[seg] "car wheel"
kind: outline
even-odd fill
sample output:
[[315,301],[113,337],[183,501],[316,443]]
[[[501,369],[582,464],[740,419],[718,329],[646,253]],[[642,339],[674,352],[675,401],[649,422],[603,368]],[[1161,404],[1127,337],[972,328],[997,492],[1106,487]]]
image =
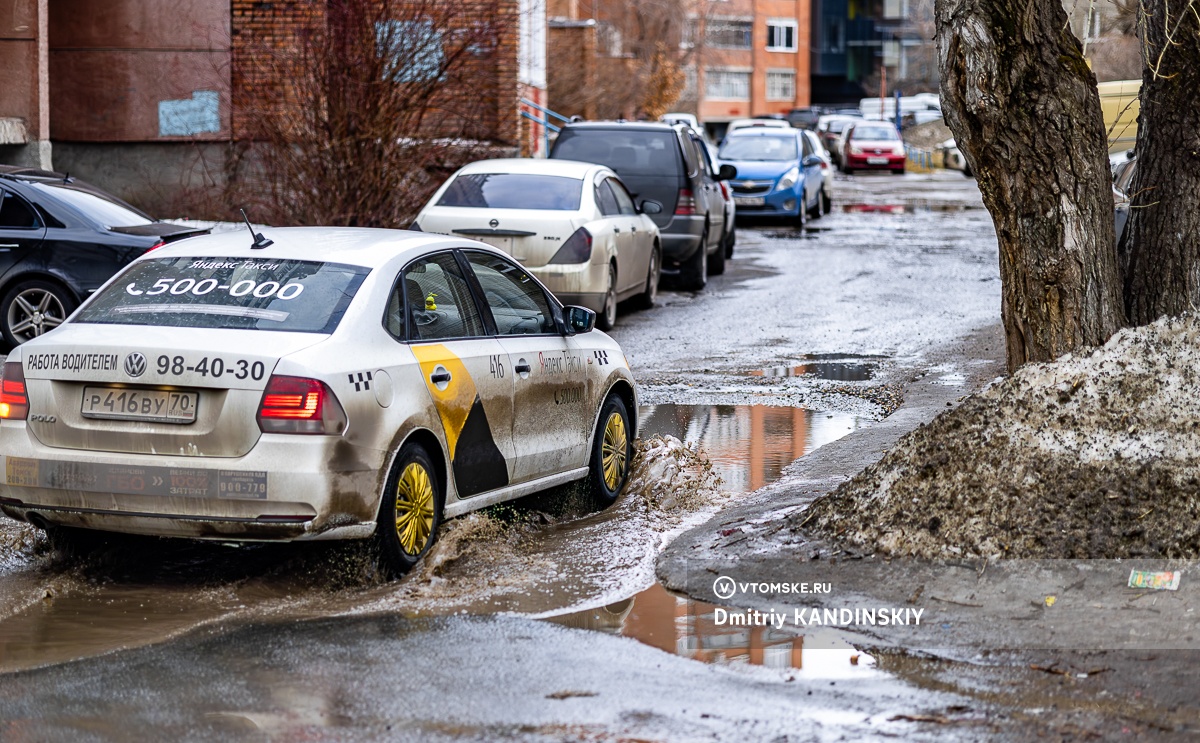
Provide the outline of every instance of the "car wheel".
[[798,210],[793,220],[794,224],[797,228],[803,228],[806,223],[806,219],[808,211],[806,194],[802,193],[799,202]]
[[616,501],[628,478],[629,466],[632,459],[632,443],[629,436],[631,429],[627,410],[624,403],[618,395],[610,394],[602,406],[594,438],[589,465],[590,490],[594,502],[601,509],[609,507]]
[[901,167],[901,168],[894,169],[893,172],[895,175],[899,175],[903,176],[906,172],[906,168],[905,167]]
[[608,274],[608,278],[602,310],[597,316],[596,327],[606,332],[614,327],[617,315],[616,268],[610,263]]
[[821,197],[822,201],[822,210],[824,214],[830,214],[832,204],[831,199],[826,190],[822,187]]
[[842,170],[843,174],[848,175],[853,175],[855,169],[847,167],[843,167]]
[[636,306],[641,309],[651,309],[656,303],[661,272],[661,261],[659,247],[655,246],[652,250],[649,264],[648,273],[644,291],[636,297]]
[[823,214],[822,210],[824,186],[822,185],[813,205],[809,211],[809,216],[813,219],[819,219]]
[[725,262],[726,254],[724,240],[723,238],[719,243],[717,248],[708,259],[707,268],[708,275],[720,275],[724,273],[725,269]]
[[699,291],[705,288],[707,281],[707,248],[708,230],[707,225],[702,234],[699,247],[693,255],[681,266],[680,273],[681,288],[692,291]]
[[39,336],[62,324],[75,306],[74,300],[61,286],[41,280],[31,280],[18,283],[4,296],[3,303],[2,332],[5,339],[12,347]]
[[731,228],[726,238],[724,246],[725,256],[728,259],[733,257],[736,240],[736,226]]
[[68,558],[85,558],[108,546],[113,535],[108,533],[89,529],[56,525],[47,525],[45,529],[51,549]]
[[397,456],[388,477],[379,511],[376,533],[384,570],[397,577],[408,572],[431,548],[441,521],[443,499],[431,457],[421,445],[411,442],[403,447]]

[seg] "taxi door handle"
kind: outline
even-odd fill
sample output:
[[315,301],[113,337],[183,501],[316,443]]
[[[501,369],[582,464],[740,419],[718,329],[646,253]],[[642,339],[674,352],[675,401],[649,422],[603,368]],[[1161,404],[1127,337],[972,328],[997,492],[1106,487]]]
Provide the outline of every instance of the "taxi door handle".
[[621,231],[619,226],[614,226],[613,230],[615,234],[616,233],[620,233],[620,231]]
[[531,365],[528,363],[523,361],[514,366],[515,372],[519,374],[527,374],[531,373]]
[[451,381],[452,377],[449,371],[443,370],[434,372],[430,377],[430,381],[435,384],[447,383]]

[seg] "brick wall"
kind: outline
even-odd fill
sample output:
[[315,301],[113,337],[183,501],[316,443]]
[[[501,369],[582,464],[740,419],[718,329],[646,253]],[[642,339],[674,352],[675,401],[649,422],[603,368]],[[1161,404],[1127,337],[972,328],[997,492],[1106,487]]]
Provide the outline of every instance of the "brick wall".
[[[477,53],[464,55],[460,79],[449,82],[436,100],[423,130],[413,136],[463,136],[513,145],[518,139],[517,103],[518,93],[518,21],[517,0],[413,0],[412,5],[421,6],[447,1],[460,9],[454,21],[464,29],[496,25],[504,30],[496,37],[494,48],[481,47]],[[325,23],[325,2],[297,0],[231,0],[233,137],[238,140],[256,139],[255,124],[262,112],[287,112],[293,89],[286,71],[309,30]],[[406,16],[407,10],[401,6],[397,13]],[[452,37],[455,29],[446,29]]]

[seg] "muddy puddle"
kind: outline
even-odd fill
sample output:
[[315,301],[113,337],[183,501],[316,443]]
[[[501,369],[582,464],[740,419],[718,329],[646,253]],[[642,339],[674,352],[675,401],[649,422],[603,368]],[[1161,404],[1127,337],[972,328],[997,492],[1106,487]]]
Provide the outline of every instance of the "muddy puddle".
[[[850,414],[764,406],[657,405],[641,410],[642,469],[631,472],[631,491],[606,512],[591,512],[581,487],[565,487],[449,521],[426,562],[402,581],[384,582],[373,568],[373,556],[364,544],[253,545],[241,547],[119,536],[85,558],[68,558],[50,550],[43,537],[29,526],[0,520],[0,672],[40,666],[165,640],[206,625],[233,620],[295,620],[342,614],[389,612],[411,615],[512,612],[543,617],[630,600],[648,607],[643,591],[655,591],[654,558],[674,535],[703,521],[728,501],[773,481],[795,459],[854,430],[861,421]],[[664,606],[675,598],[657,597]]]
[[850,355],[825,354],[807,356],[804,364],[775,366],[749,371],[748,376],[767,378],[782,378],[809,377],[822,380],[854,382],[861,381],[869,381],[874,378],[883,357]]
[[656,584],[632,597],[604,606],[549,618],[553,623],[632,638],[668,653],[711,664],[754,666],[789,672],[793,678],[824,679],[855,679],[878,675],[875,659],[832,634],[802,635],[767,627],[729,626],[719,621],[714,605],[678,596]]

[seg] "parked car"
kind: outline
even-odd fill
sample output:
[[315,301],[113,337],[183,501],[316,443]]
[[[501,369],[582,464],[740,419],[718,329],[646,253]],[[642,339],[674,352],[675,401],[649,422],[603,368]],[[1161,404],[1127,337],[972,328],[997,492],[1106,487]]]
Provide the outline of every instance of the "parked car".
[[694,138],[696,133],[688,126],[643,122],[585,122],[564,125],[551,150],[550,158],[574,160],[605,165],[619,176],[639,204],[649,199],[662,205],[664,210],[650,216],[660,230],[664,273],[677,276],[683,289],[700,290],[705,286],[708,274],[721,274],[724,269],[725,254],[722,248],[722,237],[725,233],[725,209],[718,182],[737,176],[733,168],[723,168],[715,174],[708,171]]
[[774,119],[748,118],[730,120],[725,131],[725,138],[739,130],[749,128],[762,128],[785,129],[793,128],[787,121]]
[[9,354],[0,383],[0,440],[8,475],[0,484],[0,511],[68,540],[88,529],[231,542],[376,538],[384,569],[402,574],[429,551],[442,519],[570,481],[584,480],[597,505],[611,505],[624,487],[638,423],[634,381],[618,343],[592,328],[596,315],[584,307],[564,307],[525,269],[494,247],[465,238],[362,228],[266,228],[260,237],[230,231],[177,243],[140,258],[91,296],[67,322]]
[[538,159],[498,159],[473,162],[454,173],[435,193],[416,218],[414,226],[421,231],[466,236],[491,244],[518,260],[522,266],[546,285],[562,303],[585,306],[597,313],[597,326],[607,331],[615,324],[618,302],[634,297],[643,308],[655,304],[663,253],[658,229],[649,215],[661,213],[661,203],[646,199],[638,207],[611,169],[591,163]]
[[1114,197],[1114,225],[1116,238],[1119,243],[1127,226],[1132,195],[1131,190],[1132,182],[1136,172],[1137,160],[1136,155],[1130,150],[1126,155],[1124,161],[1118,164],[1114,171],[1113,193]]
[[797,225],[803,225],[807,216],[821,205],[820,196],[824,183],[821,167],[822,160],[813,149],[803,130],[790,128],[786,130],[766,129],[742,130],[726,138],[719,151],[720,162],[735,166],[739,175],[730,182],[739,214],[784,217],[791,218]]
[[[732,190],[729,186],[727,181],[717,179],[717,185],[719,189],[724,206],[724,232],[722,236],[722,245],[725,259],[732,258],[736,242],[736,207]],[[697,149],[704,161],[700,164],[710,173],[716,173],[720,170],[715,163],[716,148],[711,146],[707,141],[700,139],[698,133],[693,135],[693,140],[700,145]]]
[[832,161],[836,164],[840,164],[839,146],[841,133],[847,125],[863,121],[862,117],[834,114],[823,116],[818,120],[816,131],[824,147],[830,154]]
[[813,218],[818,218],[830,212],[832,207],[832,200],[831,195],[834,189],[835,174],[830,153],[826,150],[817,134],[810,130],[802,130],[803,135],[808,141],[813,151],[821,160],[822,185],[820,191],[820,198],[812,212]]
[[0,166],[0,331],[6,344],[13,347],[60,325],[78,305],[122,267],[163,243],[207,232],[198,229],[157,221],[129,204],[93,186],[60,173],[10,166]]
[[943,168],[959,170],[967,177],[973,177],[973,172],[963,153],[958,147],[954,139],[949,139],[939,144],[937,149],[942,155]]
[[894,126],[885,122],[865,121],[847,126],[843,132],[839,149],[841,153],[841,168],[844,173],[851,174],[858,170],[873,169],[890,170],[897,174],[903,174],[906,169],[907,156],[902,138]]
[[796,128],[807,129],[811,129],[815,128],[820,117],[826,113],[826,109],[819,107],[803,107],[791,109],[786,116],[786,121],[792,126]]
[[685,124],[698,132],[703,131],[697,118],[694,114],[675,112],[669,112],[659,117],[658,121],[670,124]]

